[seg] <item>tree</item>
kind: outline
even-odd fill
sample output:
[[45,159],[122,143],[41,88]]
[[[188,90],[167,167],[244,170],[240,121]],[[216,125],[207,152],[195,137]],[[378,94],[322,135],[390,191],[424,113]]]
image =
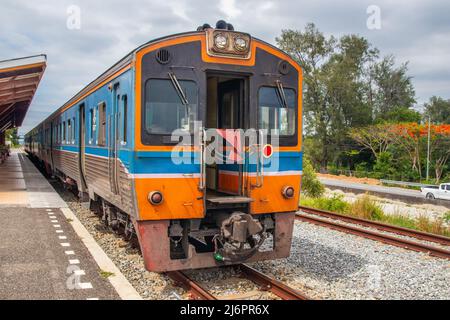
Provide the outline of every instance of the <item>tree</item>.
[[372,48],[365,38],[354,35],[343,36],[338,42],[334,37],[327,38],[311,23],[306,26],[305,31],[283,30],[281,36],[276,39],[278,46],[298,61],[303,68],[304,74],[304,90],[303,103],[305,131],[306,135],[313,138],[320,150],[320,166],[321,170],[326,170],[329,161],[338,158],[342,145],[346,143],[348,127],[370,124],[371,120],[371,111],[364,101],[363,66],[377,54],[377,50]]
[[19,141],[18,130],[17,128],[13,128],[6,131],[6,140],[8,140],[10,141],[12,146],[15,147],[19,145]]
[[433,163],[435,173],[436,183],[439,183],[445,169],[450,158],[450,125],[432,125],[430,129],[431,133],[431,139],[430,152],[431,160]]
[[411,77],[407,75],[408,68],[408,64],[404,63],[397,67],[395,65],[395,58],[391,55],[384,58],[380,61],[376,63],[371,67],[370,76],[370,94],[369,98],[374,114],[374,118],[377,119],[389,120],[389,114],[398,109],[411,109],[415,101],[415,92],[411,81]]
[[422,171],[421,156],[424,152],[421,152],[421,146],[423,146],[423,134],[424,126],[416,123],[397,124],[394,129],[394,135],[395,143],[409,155],[411,165],[411,169],[415,171],[419,174],[419,178],[422,179]]
[[394,139],[392,128],[392,125],[388,124],[375,124],[377,125],[366,126],[368,127],[355,128],[351,129],[349,133],[350,137],[356,141],[365,148],[370,149],[377,160],[380,156],[380,154],[386,153],[390,145],[393,143]]
[[446,100],[440,97],[434,96],[430,98],[429,102],[424,104],[425,115],[431,117],[432,123],[445,124],[450,124],[450,99]]

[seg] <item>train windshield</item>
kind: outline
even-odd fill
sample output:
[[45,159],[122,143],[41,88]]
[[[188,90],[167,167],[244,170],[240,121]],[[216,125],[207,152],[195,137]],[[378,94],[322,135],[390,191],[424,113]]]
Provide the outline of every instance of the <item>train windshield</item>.
[[181,80],[177,81],[187,101],[183,101],[173,84],[171,80],[159,79],[151,79],[146,82],[145,93],[145,123],[146,129],[149,134],[172,134],[173,131],[179,129],[189,132],[193,132],[194,126],[194,121],[196,120],[197,110],[198,92],[196,83],[192,81],[185,81]]
[[295,125],[296,127],[296,110],[295,106],[296,104],[295,91],[292,89],[288,89],[284,88],[284,91],[286,106],[285,106],[277,91],[277,88],[273,87],[260,87],[258,98],[259,102],[259,128],[268,130],[272,134],[276,134],[282,136],[290,136],[295,134],[296,130]]

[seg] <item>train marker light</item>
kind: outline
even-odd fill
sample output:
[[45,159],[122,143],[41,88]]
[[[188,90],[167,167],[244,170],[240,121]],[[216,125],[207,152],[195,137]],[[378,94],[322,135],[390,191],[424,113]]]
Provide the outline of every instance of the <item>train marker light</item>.
[[153,205],[160,205],[163,201],[164,199],[162,193],[158,191],[153,191],[149,193],[148,197],[148,201]]
[[283,196],[287,199],[289,199],[293,198],[295,193],[295,189],[291,186],[285,186],[284,188],[283,186],[282,192]]
[[263,150],[263,154],[265,158],[270,158],[273,154],[273,146],[269,144],[265,144],[267,145],[264,145]]

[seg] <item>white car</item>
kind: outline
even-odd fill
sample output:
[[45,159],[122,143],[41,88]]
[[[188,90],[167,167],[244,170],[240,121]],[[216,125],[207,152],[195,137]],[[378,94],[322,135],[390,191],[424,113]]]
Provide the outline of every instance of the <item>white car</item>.
[[434,186],[422,187],[421,190],[422,194],[428,199],[441,199],[450,200],[450,183],[443,183],[438,186]]

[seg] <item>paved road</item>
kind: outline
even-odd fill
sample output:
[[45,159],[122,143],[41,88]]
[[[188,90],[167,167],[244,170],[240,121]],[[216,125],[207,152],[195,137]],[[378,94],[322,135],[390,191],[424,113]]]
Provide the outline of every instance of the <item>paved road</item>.
[[342,181],[335,179],[319,178],[320,181],[327,186],[347,188],[362,190],[373,192],[389,194],[407,197],[419,198],[423,199],[425,197],[418,191],[395,187],[389,187],[374,185],[365,184]]

